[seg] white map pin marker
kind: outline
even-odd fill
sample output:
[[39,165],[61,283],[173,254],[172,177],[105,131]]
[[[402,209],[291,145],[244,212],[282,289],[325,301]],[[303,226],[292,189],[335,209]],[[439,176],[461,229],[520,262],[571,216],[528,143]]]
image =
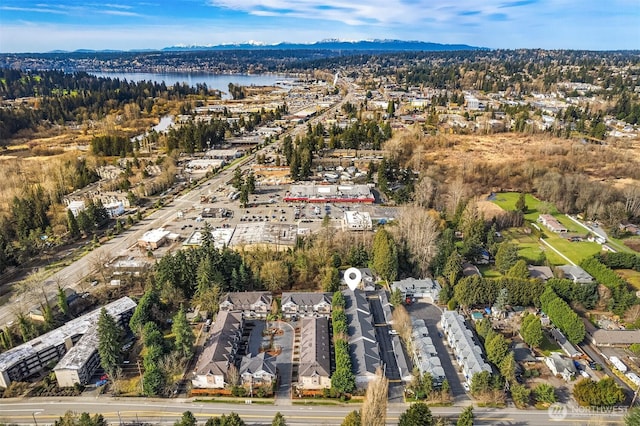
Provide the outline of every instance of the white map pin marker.
[[361,281],[362,275],[359,269],[352,267],[347,269],[344,273],[344,279],[347,285],[352,292],[357,288]]

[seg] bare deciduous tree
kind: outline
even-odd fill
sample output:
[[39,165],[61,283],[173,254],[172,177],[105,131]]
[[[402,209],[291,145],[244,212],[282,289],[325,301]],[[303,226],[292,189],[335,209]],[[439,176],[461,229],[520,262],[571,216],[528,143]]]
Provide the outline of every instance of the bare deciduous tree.
[[392,315],[392,325],[393,329],[397,331],[400,337],[404,342],[407,346],[411,344],[412,324],[410,316],[407,311],[402,305],[399,305],[394,308]]
[[406,241],[407,246],[421,274],[426,275],[430,262],[436,254],[436,242],[439,235],[442,223],[438,215],[435,211],[430,211],[420,207],[413,206],[404,208],[399,215],[397,222],[397,229],[399,241]]
[[380,367],[376,372],[377,376],[375,379],[369,382],[365,396],[365,400],[362,409],[362,424],[369,426],[385,426],[386,418],[388,395],[388,379],[384,377]]

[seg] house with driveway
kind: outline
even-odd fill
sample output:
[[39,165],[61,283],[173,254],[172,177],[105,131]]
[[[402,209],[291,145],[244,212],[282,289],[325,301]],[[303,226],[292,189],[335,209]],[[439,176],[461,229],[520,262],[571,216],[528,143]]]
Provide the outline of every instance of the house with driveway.
[[429,278],[421,279],[411,278],[407,278],[402,280],[392,282],[391,287],[392,291],[399,290],[403,296],[403,299],[410,298],[425,298],[432,301],[437,301],[441,287],[437,281]]
[[330,317],[331,312],[332,293],[294,292],[283,292],[281,302],[281,308],[284,317],[289,319],[297,317],[316,316]]

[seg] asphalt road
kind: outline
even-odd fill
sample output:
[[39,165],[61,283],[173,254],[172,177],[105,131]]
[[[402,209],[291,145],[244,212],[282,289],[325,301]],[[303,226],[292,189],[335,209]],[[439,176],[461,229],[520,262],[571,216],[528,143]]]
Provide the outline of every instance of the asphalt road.
[[385,366],[384,372],[389,381],[389,391],[388,389],[389,401],[392,403],[403,402],[404,386],[402,383],[396,357],[390,335],[389,334],[390,327],[387,323],[379,296],[368,297],[368,299],[375,327],[376,338],[381,359]]
[[[182,196],[160,209],[153,212],[143,220],[122,234],[117,236],[78,260],[54,274],[46,280],[47,284],[44,289],[48,300],[55,300],[58,281],[61,286],[77,289],[81,281],[94,270],[96,264],[105,263],[131,247],[146,231],[161,227],[170,220],[174,218],[178,210],[191,207],[200,201],[200,195],[208,195],[210,188],[216,188],[230,180],[236,167],[243,167],[254,161],[255,155],[249,155],[235,166],[225,170],[202,185]],[[41,293],[37,291],[38,296],[13,297],[0,307],[0,327],[10,324],[19,313],[25,313],[35,308],[39,308],[42,301]],[[342,104],[352,99],[353,94],[350,90],[341,101],[329,108],[322,114],[312,119],[310,123],[317,123],[323,116],[340,108]],[[306,131],[307,123],[302,123],[286,132],[281,137],[287,134],[295,135]],[[271,148],[268,146],[257,152],[259,153]]]
[[[288,425],[340,425],[343,419],[349,412],[361,407],[354,404],[328,406],[285,406],[244,404],[208,403],[182,399],[159,400],[155,399],[121,399],[105,397],[98,398],[55,398],[5,399],[0,406],[0,423],[40,425],[52,423],[69,410],[75,412],[101,413],[112,424],[137,421],[155,424],[172,424],[188,409],[202,422],[211,417],[236,411],[247,424],[270,424],[276,412],[282,412]],[[547,425],[556,423],[561,424],[580,425],[589,424],[624,425],[623,413],[618,412],[596,415],[567,411],[565,418],[555,422],[550,420],[548,410],[518,410],[514,408],[498,409],[474,407],[474,425]],[[389,404],[386,424],[391,425],[397,424],[400,414],[406,410],[407,404]],[[455,420],[464,406],[430,408],[434,416],[445,416]]]

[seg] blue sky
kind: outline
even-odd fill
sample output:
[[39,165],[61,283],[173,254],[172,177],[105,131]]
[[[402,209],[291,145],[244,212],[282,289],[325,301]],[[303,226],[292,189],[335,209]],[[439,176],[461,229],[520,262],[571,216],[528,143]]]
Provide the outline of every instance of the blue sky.
[[289,42],[312,42],[327,38],[337,38],[345,40],[386,39],[418,40],[445,43],[460,43],[493,48],[640,49],[640,0],[355,0],[351,1],[329,0],[108,0],[104,2],[73,0],[0,0],[0,52],[44,52],[56,49],[129,49],[160,48],[173,45],[205,45],[255,41],[267,43]]

